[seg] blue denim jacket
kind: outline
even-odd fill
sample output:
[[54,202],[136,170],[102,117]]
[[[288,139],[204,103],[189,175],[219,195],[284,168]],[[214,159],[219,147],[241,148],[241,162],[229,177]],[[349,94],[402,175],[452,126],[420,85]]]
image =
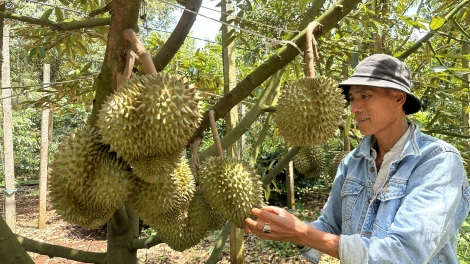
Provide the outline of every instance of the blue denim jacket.
[[[339,252],[342,263],[454,263],[458,263],[456,252],[458,232],[469,211],[470,190],[459,152],[451,145],[443,141],[422,133],[417,127],[411,132],[400,158],[392,163],[388,177],[384,185],[375,195],[373,190],[376,174],[375,162],[370,153],[371,136],[365,137],[358,147],[347,155],[338,169],[330,196],[322,211],[321,216],[311,225],[320,230],[334,234],[340,235]],[[306,247],[300,251],[310,261],[318,263],[322,252]]]

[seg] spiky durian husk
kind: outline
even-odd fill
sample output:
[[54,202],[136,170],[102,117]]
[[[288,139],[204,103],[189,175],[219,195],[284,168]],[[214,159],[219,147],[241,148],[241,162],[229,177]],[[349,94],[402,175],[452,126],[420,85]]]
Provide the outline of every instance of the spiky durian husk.
[[336,174],[338,167],[343,159],[345,158],[348,153],[347,151],[340,151],[334,156],[329,165],[328,174],[328,175],[332,180],[336,175]]
[[177,167],[182,155],[180,150],[178,152],[155,156],[142,158],[137,160],[133,160],[129,161],[129,164],[132,168],[134,174],[142,180],[149,183],[158,183],[167,180],[173,172]]
[[200,240],[205,237],[207,231],[222,227],[222,226],[225,221],[217,212],[216,213],[206,200],[199,188],[197,188],[194,196],[190,203],[188,211],[188,216],[181,224],[165,229],[159,230],[162,240],[166,243],[173,249],[177,251],[183,251],[192,247],[199,243]]
[[120,86],[114,94],[108,97],[99,113],[97,124],[103,142],[111,146],[111,151],[116,151],[118,155],[123,157],[127,162],[147,157],[151,157],[168,153],[174,153],[184,148],[187,141],[192,135],[201,119],[200,106],[199,102],[201,98],[198,94],[196,88],[177,77],[161,73],[144,75],[132,78],[126,83]]
[[105,153],[96,161],[98,164],[94,174],[90,174],[86,182],[87,188],[84,196],[79,200],[83,203],[91,204],[94,208],[112,208],[115,210],[127,200],[134,187],[133,180],[136,177],[131,173],[128,165],[115,157],[115,153]]
[[305,78],[296,81],[285,86],[279,99],[276,113],[274,117],[275,123],[278,128],[279,133],[286,141],[292,145],[306,147],[312,147],[323,143],[333,136],[342,120],[342,116],[344,112],[345,100],[336,82],[330,78],[322,76]]
[[323,150],[319,145],[315,147],[302,147],[293,160],[296,170],[303,174],[308,178],[312,178],[317,177],[321,175],[326,164],[326,159]]
[[136,188],[130,200],[137,212],[139,216],[145,223],[157,228],[166,228],[179,223],[186,217],[189,203],[194,194],[195,188],[195,183],[191,170],[185,157],[182,157],[177,167],[167,180],[154,184],[148,183],[136,178]]
[[293,161],[294,166],[297,171],[305,175],[311,168],[312,166],[312,161],[311,163],[312,157],[312,148],[308,147],[301,147],[298,153],[294,156]]
[[215,210],[219,212],[226,219],[240,226],[244,226],[244,219],[250,216],[251,209],[255,207],[260,207],[262,203],[262,184],[259,180],[259,176],[255,174],[253,170],[243,163],[235,159],[228,157],[209,157],[201,164],[201,168],[198,175],[198,181],[203,192],[207,200]]
[[85,126],[69,134],[60,144],[52,162],[49,183],[51,203],[56,212],[66,221],[85,227],[94,228],[101,226],[110,218],[113,213],[126,199],[132,188],[131,177],[128,166],[123,162],[115,159],[115,155],[108,153],[108,147],[100,143],[101,138],[96,129],[89,126]]

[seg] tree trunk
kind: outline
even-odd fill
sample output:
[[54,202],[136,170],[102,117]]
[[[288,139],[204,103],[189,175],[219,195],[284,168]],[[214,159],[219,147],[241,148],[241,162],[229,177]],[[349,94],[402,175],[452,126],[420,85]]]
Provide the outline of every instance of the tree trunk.
[[34,263],[29,255],[19,242],[5,221],[1,216],[0,219],[0,257],[1,255],[0,263],[5,264],[25,264]]
[[[48,156],[49,134],[49,121],[50,109],[45,107],[42,111],[41,130],[41,138],[40,161],[39,200],[39,204],[38,227],[40,229],[45,228],[46,224],[46,204],[47,186],[48,164]],[[44,89],[47,90],[49,89],[50,77],[50,64],[44,64],[43,84],[44,83],[49,85],[44,85]]]
[[139,219],[136,213],[133,209],[126,205],[120,208],[107,223],[107,237],[108,241],[106,258],[106,263],[125,264],[132,264],[137,263],[137,249],[132,249],[131,242],[139,236]]
[[[2,89],[3,107],[3,131],[4,153],[5,193],[5,215],[7,224],[11,227],[12,232],[16,232],[16,213],[15,192],[16,194],[14,171],[13,140],[12,114],[11,107],[11,101],[12,89],[8,88],[6,89]],[[9,33],[9,29],[8,25],[4,25],[3,30],[3,48],[2,53],[3,57],[2,68],[2,87],[11,87],[10,79],[10,64]]]

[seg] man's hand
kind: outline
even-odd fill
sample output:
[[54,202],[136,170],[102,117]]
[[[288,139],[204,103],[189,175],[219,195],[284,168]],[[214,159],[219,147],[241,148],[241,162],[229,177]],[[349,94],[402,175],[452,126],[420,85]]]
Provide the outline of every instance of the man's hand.
[[267,206],[260,209],[254,207],[251,212],[258,217],[256,221],[248,217],[245,221],[247,225],[245,228],[245,233],[253,233],[264,239],[274,240],[286,242],[291,242],[295,243],[299,241],[299,237],[307,233],[308,225],[304,223],[293,215],[281,208],[272,206]]

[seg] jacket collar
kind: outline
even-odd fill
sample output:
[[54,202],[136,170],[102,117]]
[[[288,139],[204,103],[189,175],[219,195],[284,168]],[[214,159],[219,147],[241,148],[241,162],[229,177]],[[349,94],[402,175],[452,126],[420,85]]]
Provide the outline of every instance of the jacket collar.
[[[408,141],[405,145],[403,152],[400,155],[399,160],[400,160],[409,155],[421,156],[421,152],[418,146],[417,140],[422,134],[418,126],[414,122],[410,122],[411,127],[412,130],[408,137]],[[365,136],[361,142],[358,146],[354,151],[353,156],[356,158],[364,157],[369,159],[373,159],[370,153],[371,145],[374,139],[373,135],[369,136]]]

